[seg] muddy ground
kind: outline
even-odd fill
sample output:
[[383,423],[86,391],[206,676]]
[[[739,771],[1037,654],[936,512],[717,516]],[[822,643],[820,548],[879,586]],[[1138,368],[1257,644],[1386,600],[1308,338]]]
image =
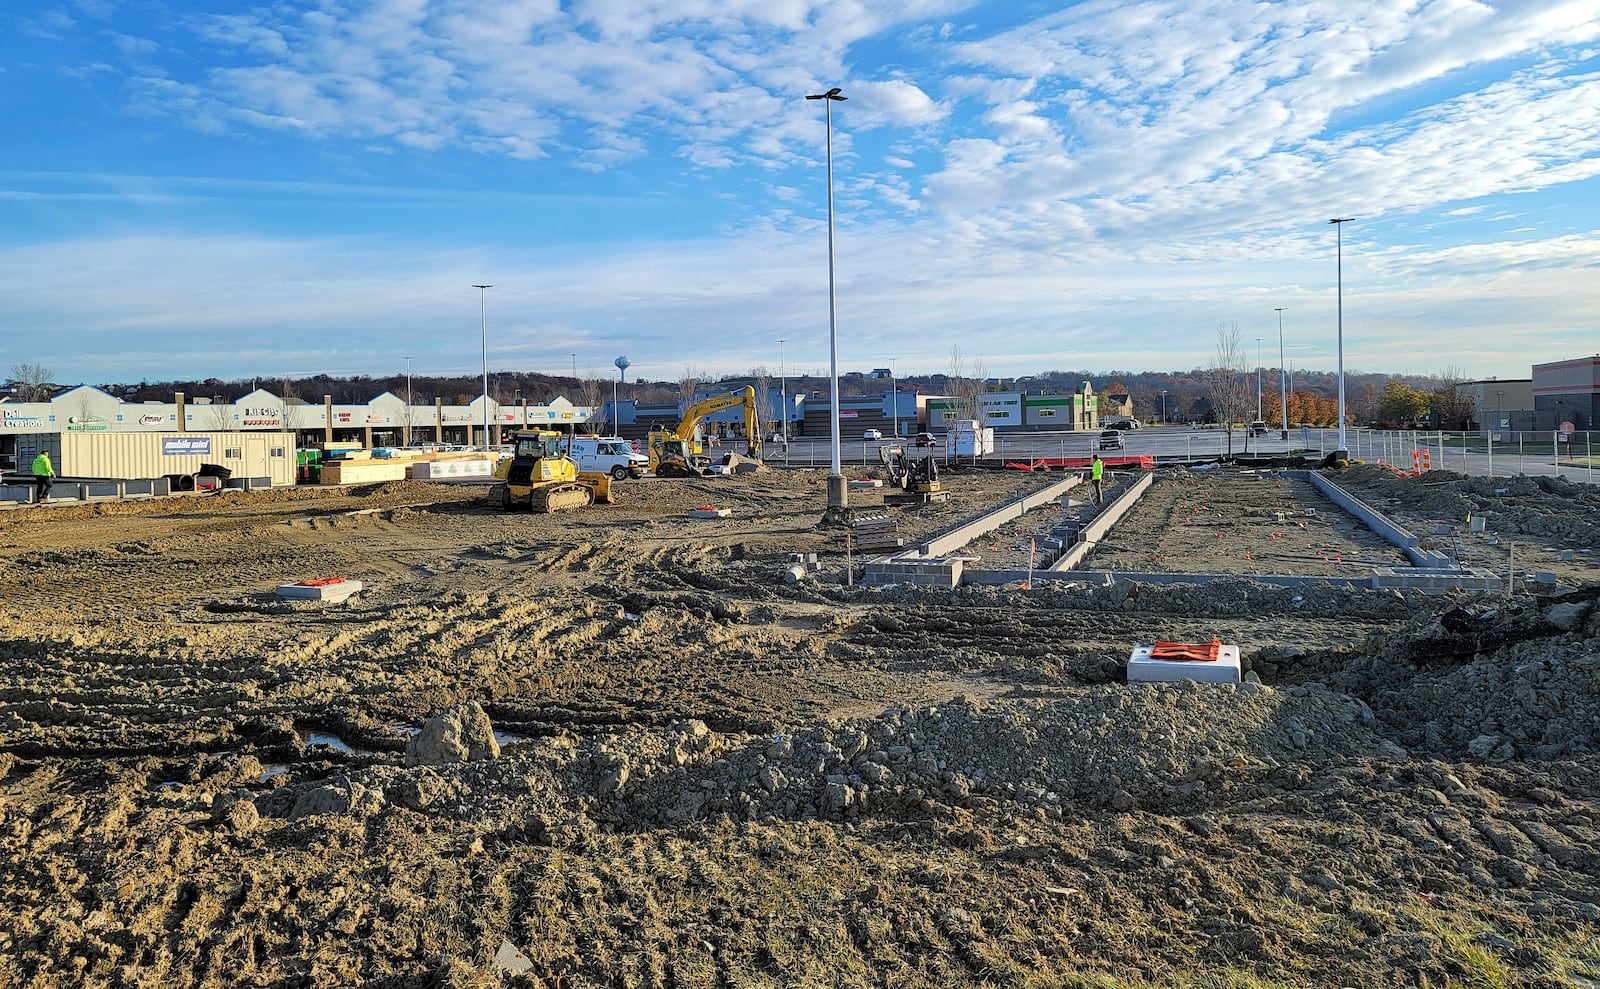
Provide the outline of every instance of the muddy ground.
[[[1339,476],[1396,517],[1439,526],[1487,514],[1487,531],[1434,534],[1489,563],[1509,541],[1533,562],[1514,595],[1489,597],[1266,586],[1239,575],[1206,587],[1074,584],[939,590],[845,586],[840,532],[818,526],[825,477],[810,471],[620,485],[621,504],[552,516],[501,513],[485,488],[408,482],[340,492],[296,491],[0,512],[0,986],[1600,986],[1600,671],[1594,490],[1529,479],[1401,478],[1359,467]],[[1292,519],[1298,490],[1226,472],[1184,476],[1130,517],[1115,552],[1197,562],[1220,541],[1189,506],[1248,515],[1223,541]],[[1250,674],[1241,686],[1125,685],[1121,666],[1135,641],[1216,638],[1239,643]],[[895,512],[904,537],[930,536],[1056,476],[970,471],[946,476],[951,503]],[[367,588],[341,604],[280,601],[276,584],[331,575],[362,580]],[[791,552],[819,553],[823,568],[796,584],[784,579]],[[1364,554],[1388,551],[1337,520],[1328,524]],[[686,519],[701,504],[733,509],[727,520]]]

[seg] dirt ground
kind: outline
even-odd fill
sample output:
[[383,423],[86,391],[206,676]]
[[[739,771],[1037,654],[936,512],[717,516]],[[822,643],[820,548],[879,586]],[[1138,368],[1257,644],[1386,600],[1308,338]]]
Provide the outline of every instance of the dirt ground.
[[[1594,566],[1600,503],[1586,487],[1533,479],[1400,478],[1363,466],[1338,479],[1433,541],[1489,566],[1513,543],[1525,576],[1507,596],[1375,592],[1324,584],[1277,589],[1218,563],[1247,544],[1273,572],[1342,573],[1394,553],[1330,509],[1309,522],[1300,484],[1214,470],[1158,483],[1102,551],[1121,568],[1218,569],[1238,575],[1206,586],[1069,583],[941,590],[846,586],[841,531],[819,526],[826,476],[814,470],[619,484],[620,504],[547,516],[501,512],[487,488],[406,482],[339,491],[303,490],[0,512],[0,986],[1428,986],[1600,986],[1600,587]],[[1141,640],[1237,641],[1250,674],[1242,685],[1126,685],[1121,664]],[[970,471],[946,475],[950,504],[893,511],[907,540],[935,534],[1060,475]],[[278,583],[336,576],[362,580],[364,590],[340,604],[279,600]],[[791,553],[818,553],[822,568],[796,583],[786,579]],[[689,520],[688,509],[729,507],[729,519]]]

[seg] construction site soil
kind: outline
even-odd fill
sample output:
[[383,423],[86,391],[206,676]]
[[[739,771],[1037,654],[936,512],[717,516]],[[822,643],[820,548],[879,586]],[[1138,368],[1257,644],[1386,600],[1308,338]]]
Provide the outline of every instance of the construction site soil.
[[[1596,489],[1548,479],[1412,478],[1355,466],[1337,481],[1464,562],[1520,574],[1510,594],[1427,594],[1318,583],[1283,588],[1252,580],[1254,571],[1343,577],[1398,555],[1300,482],[1230,470],[1167,471],[1099,549],[1094,569],[1209,571],[1224,577],[1187,586],[1092,580],[945,589],[860,586],[846,575],[844,530],[820,525],[826,474],[809,470],[616,485],[621,503],[553,515],[502,512],[489,487],[408,482],[0,511],[0,986],[17,986],[990,986],[1177,987],[1600,986],[1600,671]],[[1241,685],[1124,683],[1129,649],[1154,638],[1238,643],[1247,673]],[[908,542],[936,534],[1061,476],[972,470],[946,475],[950,503],[891,511]],[[280,599],[277,585],[332,576],[362,581],[363,590],[340,603]],[[973,548],[998,563],[1067,506],[1033,514]],[[818,554],[820,567],[795,580],[793,554]],[[728,518],[689,519],[703,506],[732,509]]]

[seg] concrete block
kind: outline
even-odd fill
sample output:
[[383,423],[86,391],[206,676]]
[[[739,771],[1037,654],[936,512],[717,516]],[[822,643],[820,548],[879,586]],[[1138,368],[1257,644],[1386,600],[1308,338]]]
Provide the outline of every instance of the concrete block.
[[276,589],[276,594],[280,597],[292,599],[340,602],[363,589],[362,581],[350,579],[340,579],[337,583],[323,584],[314,584],[303,582],[279,585]]

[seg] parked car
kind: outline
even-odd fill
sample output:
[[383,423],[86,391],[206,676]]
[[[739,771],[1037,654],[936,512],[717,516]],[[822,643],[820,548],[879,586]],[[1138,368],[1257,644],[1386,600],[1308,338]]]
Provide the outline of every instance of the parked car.
[[932,447],[937,445],[937,438],[930,432],[920,432],[916,434],[915,443],[916,447]]
[[1250,423],[1248,428],[1251,436],[1265,436],[1268,432],[1268,427],[1264,421],[1257,420]]
[[864,431],[863,436],[863,440],[870,441],[882,439],[882,434],[880,430],[874,429],[869,429]]
[[1125,439],[1122,431],[1111,429],[1100,432],[1098,448],[1102,450],[1114,449],[1120,450],[1125,448]]

